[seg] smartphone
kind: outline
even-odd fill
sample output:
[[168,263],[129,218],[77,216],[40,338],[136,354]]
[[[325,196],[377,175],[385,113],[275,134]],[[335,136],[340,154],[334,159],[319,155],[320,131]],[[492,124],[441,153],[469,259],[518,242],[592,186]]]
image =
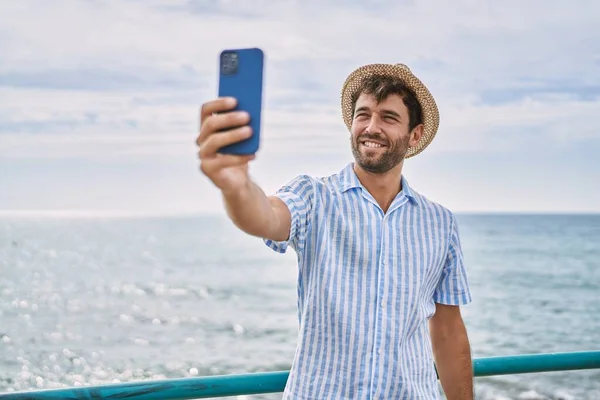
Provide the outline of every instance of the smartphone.
[[252,130],[252,136],[244,140],[221,148],[218,153],[240,155],[253,155],[259,150],[260,141],[264,62],[264,52],[258,48],[248,48],[244,49],[230,49],[222,51],[220,55],[218,97],[235,97],[238,103],[234,110],[242,110],[248,112],[250,116],[249,126]]

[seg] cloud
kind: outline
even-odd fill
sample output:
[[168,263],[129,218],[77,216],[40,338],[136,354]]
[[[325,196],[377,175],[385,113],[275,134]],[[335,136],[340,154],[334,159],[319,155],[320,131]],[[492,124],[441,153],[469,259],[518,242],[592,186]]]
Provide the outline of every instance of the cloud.
[[284,161],[303,165],[312,171],[329,170],[350,158],[347,133],[339,112],[339,92],[346,75],[361,64],[376,62],[406,63],[428,85],[439,105],[442,120],[438,136],[427,152],[432,157],[470,153],[576,155],[580,148],[600,151],[600,30],[600,3],[588,0],[569,2],[535,0],[525,3],[512,0],[501,2],[462,0],[447,2],[430,0],[401,2],[373,1],[259,0],[255,1],[211,0],[47,1],[26,0],[0,3],[0,132],[0,159],[7,163],[82,160],[107,163],[125,160],[146,163],[155,160],[194,160],[199,106],[217,94],[217,56],[222,49],[261,46],[267,53],[262,154],[257,169],[263,177]]
[[198,88],[204,86],[200,75],[191,67],[182,66],[178,71],[163,71],[145,70],[141,67],[134,70],[112,70],[107,68],[79,69],[67,69],[57,70],[49,69],[38,72],[22,72],[16,71],[0,74],[0,87],[19,88],[31,88],[88,91],[113,91],[117,92],[146,90],[150,89],[177,90],[191,86]]
[[515,101],[498,104],[481,104],[453,105],[442,112],[444,124],[433,148],[445,151],[460,150],[506,152],[559,150],[560,149],[569,150],[579,142],[594,140],[598,148],[598,111],[600,107],[600,96],[591,101],[586,101],[565,96],[527,97]]

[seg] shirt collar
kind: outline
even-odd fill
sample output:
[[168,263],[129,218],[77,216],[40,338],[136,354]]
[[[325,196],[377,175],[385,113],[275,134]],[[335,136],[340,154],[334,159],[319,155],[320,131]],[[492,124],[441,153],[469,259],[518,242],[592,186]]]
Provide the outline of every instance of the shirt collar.
[[[354,171],[353,167],[353,163],[349,163],[340,173],[340,188],[343,193],[349,190],[354,188],[358,188],[366,190],[359,180]],[[416,202],[416,198],[414,193],[404,175],[401,175],[401,182],[402,192],[410,201]]]

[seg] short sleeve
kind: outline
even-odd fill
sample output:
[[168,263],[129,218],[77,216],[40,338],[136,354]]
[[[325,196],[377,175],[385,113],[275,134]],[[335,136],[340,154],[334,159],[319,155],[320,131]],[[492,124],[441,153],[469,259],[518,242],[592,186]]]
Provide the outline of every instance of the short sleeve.
[[457,222],[452,214],[451,230],[449,240],[449,244],[443,269],[439,283],[434,292],[434,302],[449,305],[464,305],[470,303],[472,299],[468,282],[460,240]]
[[312,205],[314,197],[313,190],[313,185],[310,177],[304,175],[297,177],[287,184],[282,187],[274,194],[286,204],[291,214],[291,225],[288,240],[284,241],[275,241],[268,239],[264,239],[265,244],[273,250],[280,253],[285,253],[290,245],[296,252],[300,252],[304,245],[306,238],[306,233],[312,210]]

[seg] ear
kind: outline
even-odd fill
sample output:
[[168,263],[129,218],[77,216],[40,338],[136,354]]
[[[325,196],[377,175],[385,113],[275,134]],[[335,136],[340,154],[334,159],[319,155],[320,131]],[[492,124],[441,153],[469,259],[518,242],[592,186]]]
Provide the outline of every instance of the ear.
[[419,142],[423,134],[424,129],[424,125],[423,124],[419,124],[414,128],[413,129],[411,133],[409,143],[409,147],[413,147],[417,145]]

